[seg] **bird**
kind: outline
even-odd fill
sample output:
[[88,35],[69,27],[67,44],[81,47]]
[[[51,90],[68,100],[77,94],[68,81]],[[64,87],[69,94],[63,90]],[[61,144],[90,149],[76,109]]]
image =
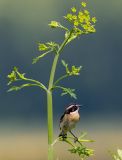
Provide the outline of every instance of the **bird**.
[[59,137],[66,138],[67,138],[67,132],[70,132],[77,140],[77,137],[73,134],[71,130],[74,128],[75,128],[76,124],[80,119],[79,108],[81,105],[77,104],[70,104],[65,110],[64,114],[61,116],[60,121],[60,126],[59,124],[60,128],[61,132],[60,131]]

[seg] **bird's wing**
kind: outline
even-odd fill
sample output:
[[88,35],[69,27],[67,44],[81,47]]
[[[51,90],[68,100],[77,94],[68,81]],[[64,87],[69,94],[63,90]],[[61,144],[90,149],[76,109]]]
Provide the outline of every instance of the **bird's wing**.
[[60,117],[60,123],[61,123],[64,117],[65,113]]

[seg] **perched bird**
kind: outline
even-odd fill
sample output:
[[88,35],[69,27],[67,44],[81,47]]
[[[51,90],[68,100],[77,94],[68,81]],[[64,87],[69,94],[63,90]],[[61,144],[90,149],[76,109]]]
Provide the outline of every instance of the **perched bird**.
[[61,133],[60,131],[59,137],[62,136],[64,138],[68,137],[67,136],[67,132],[70,132],[76,139],[75,135],[70,131],[74,128],[75,128],[76,123],[79,121],[80,117],[78,110],[79,112],[79,108],[81,105],[76,104],[72,104],[68,106],[65,111],[63,115],[61,116],[60,121],[60,127]]

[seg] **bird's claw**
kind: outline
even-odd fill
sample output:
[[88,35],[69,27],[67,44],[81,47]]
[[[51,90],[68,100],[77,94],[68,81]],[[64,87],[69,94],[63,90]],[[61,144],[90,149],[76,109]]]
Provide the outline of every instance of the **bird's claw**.
[[74,143],[78,142],[78,138],[76,137],[74,137]]
[[62,141],[65,141],[67,137],[67,134],[62,134],[64,135],[59,135],[60,138],[62,138]]

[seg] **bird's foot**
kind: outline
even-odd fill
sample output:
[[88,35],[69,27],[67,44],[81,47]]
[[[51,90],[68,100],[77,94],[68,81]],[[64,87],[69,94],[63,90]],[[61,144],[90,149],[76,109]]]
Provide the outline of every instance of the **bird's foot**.
[[76,137],[74,137],[74,143],[78,142],[78,138]]
[[67,137],[67,134],[60,134],[59,137],[62,138],[62,141],[65,141]]

